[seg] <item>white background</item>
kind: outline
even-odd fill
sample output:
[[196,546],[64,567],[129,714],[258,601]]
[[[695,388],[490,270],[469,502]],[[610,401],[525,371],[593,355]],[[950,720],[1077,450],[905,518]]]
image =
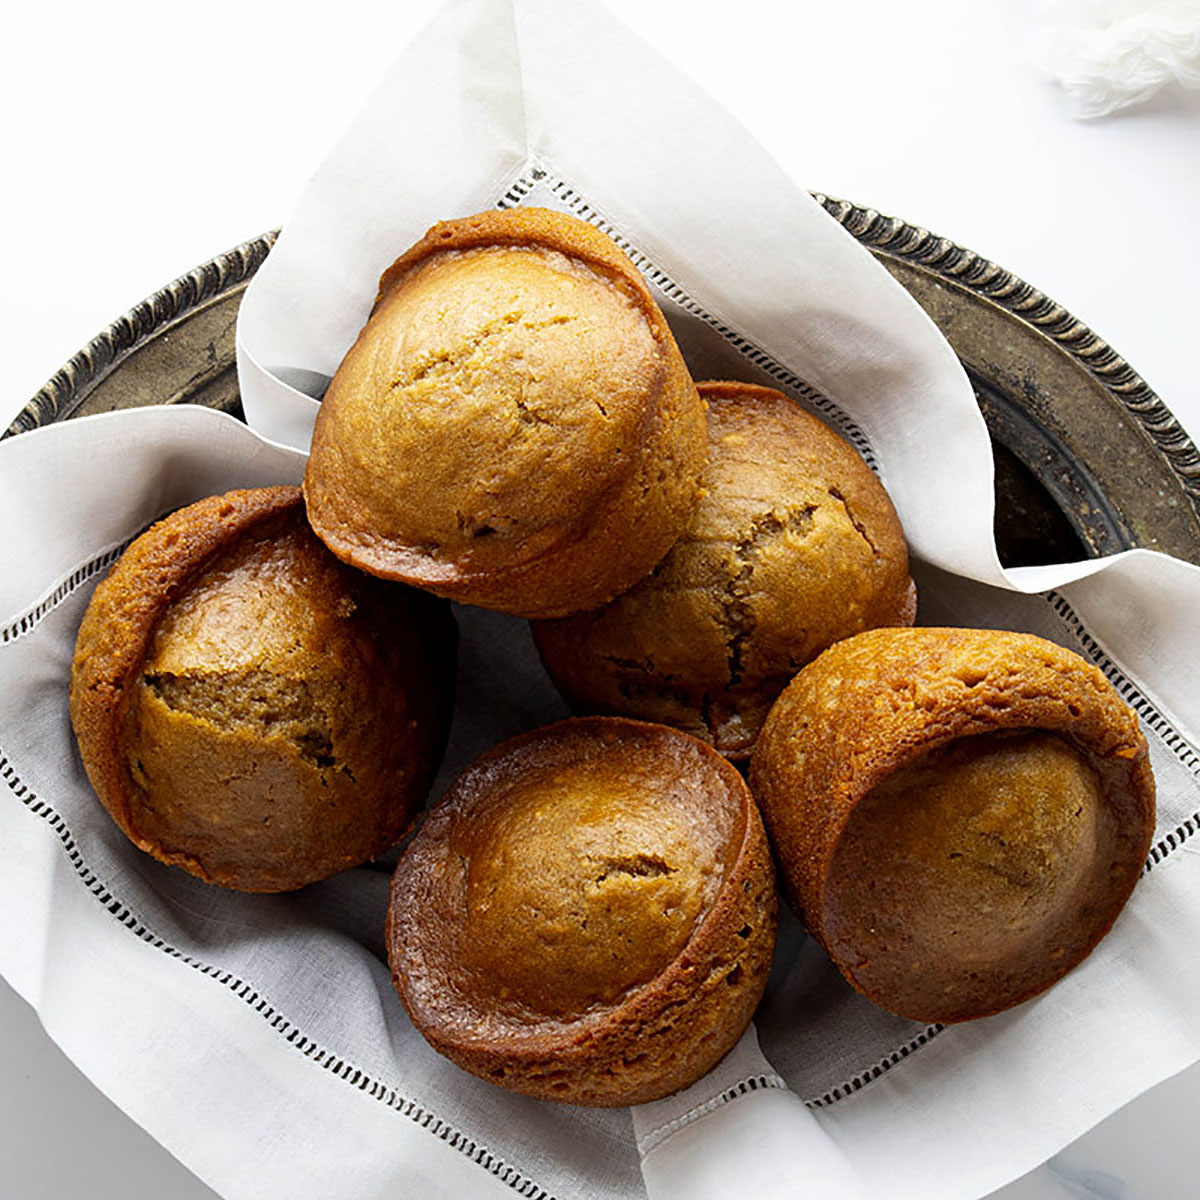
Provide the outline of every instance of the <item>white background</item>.
[[[1032,0],[859,0],[852,4],[607,0],[613,10],[732,110],[802,184],[925,226],[987,256],[1038,286],[1105,337],[1146,378],[1193,436],[1200,440],[1200,394],[1194,349],[1200,337],[1200,93],[1174,92],[1126,115],[1087,125],[1071,120],[1062,94],[1039,77],[1030,59],[1041,8]],[[25,7],[0,40],[0,236],[6,277],[0,296],[0,427],[8,422],[54,371],[114,318],[175,276],[284,220],[305,179],[396,53],[436,6],[429,0],[340,0],[321,9],[216,0],[184,7],[116,0],[106,5],[48,2]],[[199,1197],[210,1194],[86,1083],[45,1037],[30,1010],[0,983],[0,1196],[7,1200],[70,1195]],[[1200,1093],[1198,1067],[1134,1103],[1055,1161],[1056,1170],[1093,1190],[1071,1192],[1046,1168],[1002,1193],[1006,1200],[1092,1195],[1158,1200],[1196,1193],[1187,1160]],[[720,187],[721,163],[712,163],[713,187]]]

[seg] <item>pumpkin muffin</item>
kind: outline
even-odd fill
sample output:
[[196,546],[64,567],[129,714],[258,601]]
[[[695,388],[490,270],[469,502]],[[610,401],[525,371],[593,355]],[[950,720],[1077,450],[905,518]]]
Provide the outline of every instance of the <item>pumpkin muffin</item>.
[[581,220],[549,210],[516,208],[438,224],[383,275],[372,315],[336,373],[318,413],[304,487],[312,527],[338,557],[367,571],[472,604],[525,616],[560,615],[598,605],[633,584],[661,558],[683,529],[696,503],[705,450],[703,408],[668,326],[636,269],[611,240]]
[[84,765],[98,796],[125,834],[140,848],[209,882],[246,891],[270,892],[296,888],[377,856],[402,836],[422,803],[444,747],[452,700],[454,628],[444,602],[352,571],[329,554],[308,528],[298,487],[278,487],[229,492],[182,508],[152,527],[131,545],[92,597],[78,635],[71,677],[70,711]]
[[710,743],[733,760],[748,758],[770,705],[798,670],[833,642],[870,627],[912,624],[916,600],[902,528],[883,486],[849,444],[778,391],[745,383],[700,383],[699,389],[708,406],[709,459],[702,481],[704,495],[686,531],[651,575],[598,611],[534,624],[534,637],[549,674],[576,711],[617,713],[672,724]]
[[673,729],[614,718],[590,718],[554,724],[505,742],[469,767],[427,819],[397,866],[388,915],[387,942],[395,986],[415,1026],[437,1050],[480,1078],[544,1099],[591,1106],[618,1106],[653,1100],[690,1084],[710,1069],[740,1038],[761,996],[774,947],[776,906],[773,872],[760,818],[740,773],[707,746]]
[[855,988],[892,1013],[927,1022],[958,1022],[1009,1008],[1049,987],[1086,957],[1115,921],[1141,873],[1154,829],[1154,788],[1147,748],[1136,719],[1096,667],[1053,643],[1026,634],[981,630],[923,628],[871,630],[834,646],[803,670],[775,704],[763,728],[751,765],[751,782],[772,838],[785,890],[799,915]]

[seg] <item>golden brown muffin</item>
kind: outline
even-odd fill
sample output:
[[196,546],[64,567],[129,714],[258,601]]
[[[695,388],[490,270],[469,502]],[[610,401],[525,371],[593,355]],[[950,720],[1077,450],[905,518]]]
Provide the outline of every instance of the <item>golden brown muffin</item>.
[[983,629],[876,629],[837,644],[804,669],[778,700],[764,725],[751,765],[751,782],[772,838],[785,890],[804,921],[854,987],[891,1012],[923,1021],[956,1022],[1000,1011],[1043,991],[1085,958],[1114,922],[1140,875],[1154,829],[1154,788],[1146,744],[1135,718],[1097,668],[1065,649],[1031,635]]
[[454,630],[446,605],[418,592],[369,578],[344,566],[321,545],[306,524],[299,488],[277,487],[232,492],[200,501],[166,517],[135,541],[95,591],[79,631],[71,676],[70,711],[84,765],[98,796],[124,832],[140,848],[209,882],[250,892],[294,889],[376,856],[400,838],[422,803],[444,747],[452,698]]
[[618,1106],[657,1099],[697,1080],[729,1050],[744,1031],[763,991],[774,945],[776,906],[773,873],[761,822],[749,792],[736,769],[700,742],[669,728],[611,718],[592,718],[552,724],[504,743],[468,767],[426,821],[397,865],[386,932],[395,986],[415,1026],[439,1052],[483,1079],[544,1099],[594,1106]]
[[732,759],[747,759],[770,705],[799,669],[832,643],[871,626],[912,624],[916,601],[900,522],[881,484],[849,444],[778,391],[743,383],[703,383],[698,390],[708,405],[709,460],[702,480],[704,495],[687,530],[652,574],[598,611],[534,624],[534,636],[547,669],[570,704],[579,711],[617,713],[672,724],[708,742]]
[[683,529],[696,502],[705,452],[703,408],[668,327],[636,269],[608,237],[576,218],[539,208],[491,212],[437,225],[384,274],[371,318],[336,373],[319,410],[304,487],[312,527],[337,556],[365,570],[479,606],[527,616],[558,615],[597,605],[632,584],[658,561]]

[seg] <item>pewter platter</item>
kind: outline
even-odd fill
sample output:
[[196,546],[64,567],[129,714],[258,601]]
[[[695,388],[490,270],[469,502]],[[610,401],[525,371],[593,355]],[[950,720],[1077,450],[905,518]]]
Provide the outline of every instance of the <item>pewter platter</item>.
[[[829,213],[876,256],[937,323],[967,370],[996,448],[997,538],[1002,560],[1009,565],[1072,560],[1141,545],[1200,564],[1200,454],[1159,398],[1111,347],[1052,300],[1001,267],[918,227],[842,201],[816,196]],[[70,417],[150,404],[196,403],[241,415],[235,368],[234,329],[242,293],[276,238],[272,232],[243,244],[179,278],[117,320],[58,371],[17,417],[4,436]]]

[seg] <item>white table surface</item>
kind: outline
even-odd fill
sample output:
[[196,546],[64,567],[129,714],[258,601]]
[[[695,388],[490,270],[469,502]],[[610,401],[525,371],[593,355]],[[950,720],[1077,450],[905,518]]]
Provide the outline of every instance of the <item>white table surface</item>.
[[[1086,125],[1070,120],[1062,94],[1038,77],[1030,57],[1040,9],[1034,0],[865,0],[839,5],[608,0],[612,9],[723,101],[803,184],[910,220],[967,245],[1037,285],[1087,323],[1134,364],[1195,439],[1200,441],[1200,394],[1195,357],[1200,315],[1200,93],[1174,92],[1124,116]],[[283,221],[306,177],[401,45],[435,7],[433,0],[342,0],[317,12],[251,0],[210,0],[183,10],[142,0],[89,5],[46,0],[8,21],[0,80],[3,185],[0,189],[0,238],[7,275],[0,303],[0,427],[8,422],[54,371],[114,318],[185,270]],[[44,1034],[31,1009],[0,982],[0,1197],[13,1198],[162,1196],[186,1200],[214,1195],[90,1085]],[[1047,1164],[994,1195],[1005,1200],[1049,1200],[1069,1195],[1164,1200],[1200,1193],[1189,1145],[1200,1100],[1200,1067],[1194,1067],[1133,1102]]]

